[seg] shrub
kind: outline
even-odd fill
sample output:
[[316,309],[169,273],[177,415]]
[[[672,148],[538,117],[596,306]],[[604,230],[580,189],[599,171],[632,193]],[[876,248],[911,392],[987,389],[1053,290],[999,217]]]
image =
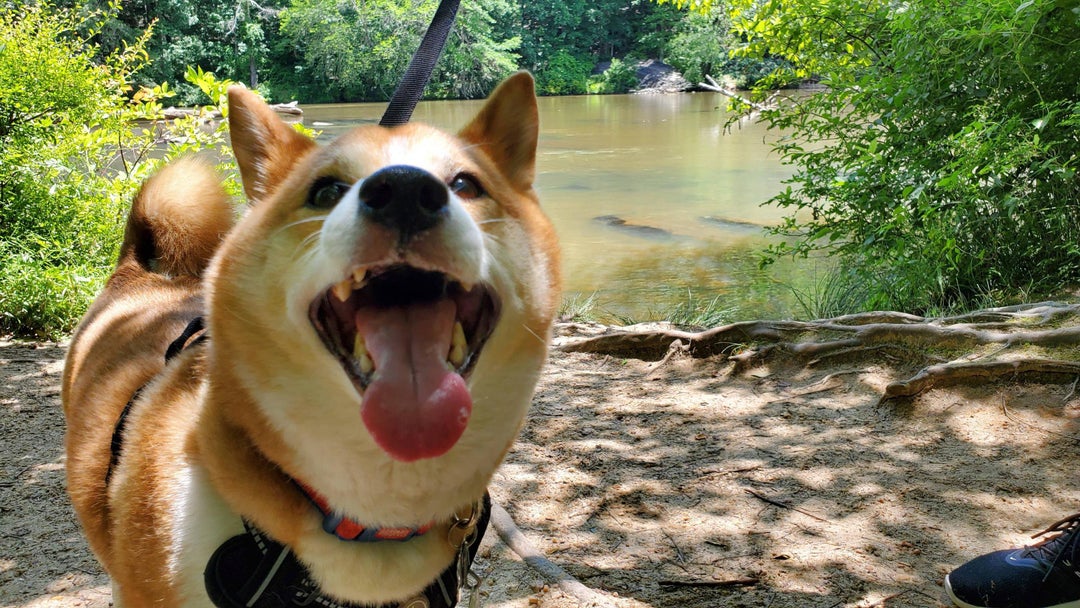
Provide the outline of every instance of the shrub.
[[772,200],[790,213],[778,232],[793,239],[771,249],[772,256],[829,252],[873,289],[875,306],[917,311],[963,308],[985,303],[985,297],[1008,298],[1015,294],[1047,295],[1080,282],[1080,184],[1076,173],[1080,155],[1080,39],[1075,34],[1080,25],[1076,1],[1045,0],[942,3],[921,0],[899,4],[883,0],[856,5],[835,1],[738,0],[749,51],[755,56],[780,55],[792,60],[769,84],[816,76],[828,87],[819,94],[798,97],[763,116],[772,127],[787,133],[775,146],[795,171],[788,188]]
[[583,94],[588,92],[588,79],[592,66],[591,61],[578,58],[561,49],[543,66],[537,70],[536,76],[538,92],[543,95],[562,95]]
[[[207,130],[207,112],[176,121],[161,121],[162,100],[174,94],[167,84],[132,92],[128,83],[147,60],[143,46],[150,32],[121,49],[102,54],[91,42],[98,26],[110,17],[106,10],[79,16],[78,10],[40,4],[0,10],[0,332],[26,336],[56,337],[73,328],[94,294],[99,291],[115,261],[128,205],[139,184],[164,160],[178,154],[192,153],[224,142],[223,125]],[[218,104],[224,104],[224,88],[229,84],[199,70],[190,70],[188,80]]]
[[617,59],[612,59],[610,67],[597,77],[594,77],[595,86],[590,86],[590,92],[602,94],[621,94],[630,92],[639,84],[636,74],[635,61],[625,61]]

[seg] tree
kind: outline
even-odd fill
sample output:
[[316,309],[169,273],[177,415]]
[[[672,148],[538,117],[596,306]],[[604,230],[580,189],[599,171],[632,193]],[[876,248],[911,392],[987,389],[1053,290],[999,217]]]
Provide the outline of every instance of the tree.
[[13,8],[0,8],[0,332],[47,333],[69,328],[98,284],[94,280],[96,265],[111,261],[119,232],[118,201],[112,197],[114,185],[98,177],[100,156],[87,151],[115,145],[121,122],[117,119],[131,74],[146,62],[141,38],[124,50],[106,53],[100,63],[95,60],[99,50],[88,41],[112,15],[96,11],[83,15],[46,4],[31,4]]
[[[210,129],[209,109],[178,120],[162,121],[162,101],[174,93],[165,85],[135,90],[130,86],[138,69],[146,64],[147,30],[131,44],[108,51],[94,42],[103,26],[115,18],[115,8],[88,12],[42,3],[11,9],[0,6],[0,333],[55,337],[72,329],[114,266],[127,207],[140,183],[161,163],[173,156],[213,148],[219,157],[229,158],[222,122]],[[229,83],[201,70],[190,69],[187,79],[213,102],[215,110],[224,111],[225,89]]]
[[166,82],[171,83],[178,94],[177,102],[184,104],[207,103],[198,88],[184,81],[188,66],[196,66],[225,78],[246,82],[253,88],[258,87],[264,73],[270,70],[270,50],[276,42],[278,15],[282,0],[128,0],[119,5],[115,18],[106,23],[98,38],[102,48],[117,48],[132,41],[153,25],[155,34],[145,45],[152,60],[139,74],[138,84],[149,86]]
[[471,0],[461,4],[456,23],[443,55],[436,67],[429,90],[429,96],[443,98],[484,98],[503,79],[517,69],[521,39],[517,36],[506,36],[503,32],[507,21],[517,6],[507,0]]
[[807,255],[820,250],[835,255],[851,280],[874,287],[867,305],[916,311],[973,306],[983,301],[1050,293],[1080,282],[1080,184],[1076,177],[1080,119],[1080,2],[1076,0],[1006,0],[953,2],[865,0],[858,4],[828,0],[734,0],[731,12],[734,27],[747,41],[741,53],[759,58],[772,54],[789,60],[766,83],[772,86],[812,77],[827,87],[817,95],[797,96],[761,117],[786,135],[775,145],[784,160],[796,169],[787,189],[769,202],[791,211],[777,233],[790,239],[771,249],[771,255]]
[[752,87],[779,67],[782,60],[766,53],[761,59],[741,56],[732,56],[732,50],[742,46],[743,41],[732,28],[730,16],[726,8],[714,5],[708,11],[702,12],[693,11],[687,14],[686,18],[674,24],[669,33],[669,38],[664,47],[665,60],[682,73],[687,80],[693,83],[704,82],[706,75],[726,81],[739,88]]
[[[357,101],[390,98],[424,33],[437,6],[436,0],[379,0],[360,2],[353,0],[293,0],[281,15],[281,32],[296,64],[294,74],[281,74],[282,82],[300,98],[315,101]],[[484,95],[499,81],[516,68],[519,39],[499,37],[499,21],[514,8],[507,0],[479,0],[463,4],[443,56],[429,86],[429,94],[439,97],[478,97]]]

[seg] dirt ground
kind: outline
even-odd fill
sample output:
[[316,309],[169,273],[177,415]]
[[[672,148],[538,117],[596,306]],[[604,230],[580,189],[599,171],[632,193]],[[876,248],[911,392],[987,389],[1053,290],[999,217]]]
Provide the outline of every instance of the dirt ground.
[[[914,399],[878,404],[885,384],[919,369],[882,351],[853,358],[834,357],[818,365],[772,363],[738,371],[725,357],[669,359],[663,363],[554,351],[520,440],[494,481],[492,492],[536,548],[584,584],[607,595],[611,605],[630,607],[868,608],[945,606],[941,580],[950,569],[983,552],[1025,543],[1031,533],[1080,508],[1075,462],[1080,458],[1080,398],[1073,384],[996,383],[929,391]],[[0,605],[6,607],[109,606],[110,589],[79,531],[64,490],[63,421],[58,393],[64,345],[0,341]],[[575,601],[520,560],[490,530],[476,569],[486,578],[480,593],[484,607],[574,607]],[[564,325],[561,340],[578,329]]]

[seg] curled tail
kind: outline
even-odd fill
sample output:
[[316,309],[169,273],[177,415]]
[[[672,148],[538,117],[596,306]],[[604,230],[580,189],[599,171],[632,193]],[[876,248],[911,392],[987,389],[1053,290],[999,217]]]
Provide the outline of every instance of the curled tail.
[[170,163],[144,183],[134,201],[127,223],[119,261],[120,267],[133,262],[147,270],[175,277],[180,276],[198,277],[202,274],[224,235],[232,226],[234,217],[229,198],[216,171],[207,163],[195,158],[184,158]]

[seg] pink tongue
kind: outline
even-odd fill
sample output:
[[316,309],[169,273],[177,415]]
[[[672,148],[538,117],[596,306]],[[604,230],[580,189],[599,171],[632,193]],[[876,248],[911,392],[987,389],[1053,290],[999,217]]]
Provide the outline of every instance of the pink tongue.
[[372,380],[364,393],[361,408],[362,420],[378,445],[395,459],[407,462],[440,456],[452,448],[464,431],[471,413],[472,400],[462,377],[448,369],[446,361],[456,315],[456,305],[447,299],[435,302],[388,308],[368,308],[356,314],[356,328],[363,337],[375,365]]

